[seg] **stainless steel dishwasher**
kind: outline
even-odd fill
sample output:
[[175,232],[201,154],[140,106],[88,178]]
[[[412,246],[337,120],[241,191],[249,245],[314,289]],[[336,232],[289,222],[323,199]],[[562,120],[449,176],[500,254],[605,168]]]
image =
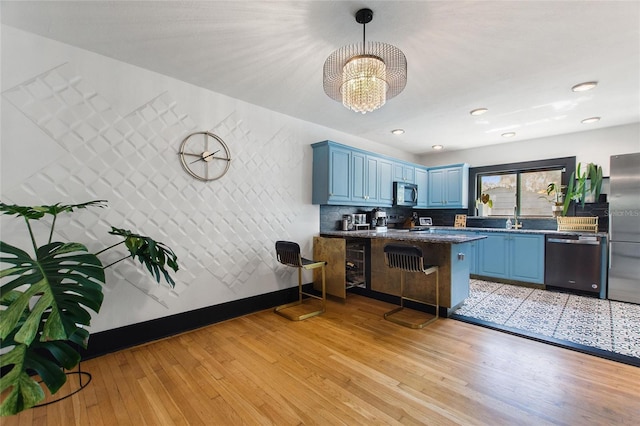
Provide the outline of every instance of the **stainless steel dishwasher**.
[[601,237],[588,235],[562,234],[546,235],[545,254],[545,286],[554,287],[588,293],[600,293],[602,282]]

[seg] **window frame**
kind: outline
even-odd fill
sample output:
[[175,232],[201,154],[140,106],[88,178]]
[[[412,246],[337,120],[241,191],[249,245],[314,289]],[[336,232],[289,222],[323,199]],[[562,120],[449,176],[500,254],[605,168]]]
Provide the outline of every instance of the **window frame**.
[[546,171],[554,169],[563,169],[562,177],[560,184],[564,186],[568,185],[570,175],[575,172],[576,164],[576,156],[566,157],[540,160],[502,164],[478,167],[473,167],[469,169],[468,216],[475,216],[475,201],[479,196],[478,192],[480,183],[480,177],[484,175],[516,173],[516,195],[517,213],[519,217],[521,211],[520,196],[521,173],[526,172]]

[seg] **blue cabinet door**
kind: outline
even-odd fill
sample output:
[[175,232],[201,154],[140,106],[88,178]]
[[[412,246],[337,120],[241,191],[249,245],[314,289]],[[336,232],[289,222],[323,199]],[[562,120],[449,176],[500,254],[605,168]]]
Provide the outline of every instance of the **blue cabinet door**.
[[329,167],[330,171],[329,178],[329,201],[349,201],[351,197],[349,189],[350,162],[351,158],[351,152],[347,150],[337,149],[333,148],[330,153],[330,163]]
[[479,241],[482,241],[480,240],[476,241],[472,241],[468,244],[470,244],[469,257],[469,273],[474,275],[477,274],[478,266],[477,268],[478,253]]
[[418,188],[418,199],[417,203],[416,208],[428,208],[428,174],[427,169],[415,168],[415,182]]
[[351,199],[356,202],[364,203],[366,196],[366,188],[367,180],[366,176],[367,164],[367,157],[365,154],[358,152],[353,152],[351,160],[352,161],[351,174]]
[[400,182],[415,183],[415,166],[407,163],[396,162],[393,166],[393,180]]
[[313,167],[312,200],[312,204],[339,204],[351,202],[351,187],[350,183],[351,171],[351,150],[334,146],[326,142],[322,142],[313,145]]
[[483,233],[487,238],[479,240],[479,248],[477,270],[478,275],[508,279],[509,255],[508,239],[506,235],[498,233]]
[[517,234],[519,235],[510,234],[509,238],[510,246],[510,278],[515,280],[543,284],[544,282],[544,235],[529,235]]
[[378,200],[381,205],[392,205],[393,201],[393,162],[381,159],[378,162]]
[[428,207],[434,208],[444,207],[445,195],[444,191],[445,187],[444,182],[445,178],[445,174],[443,169],[438,169],[434,170],[428,170]]
[[366,161],[366,181],[365,189],[366,193],[365,200],[367,204],[372,203],[377,205],[379,202],[379,194],[378,159],[372,156],[367,156]]
[[391,179],[392,169],[392,163],[379,158],[356,151],[352,151],[352,155],[351,198],[352,204],[361,205],[392,205],[392,187],[390,183],[388,188],[382,189],[381,184],[383,180],[387,181]]
[[[449,208],[457,207],[463,205],[463,171],[461,167],[455,167],[457,168],[447,169],[444,170],[445,199],[445,206]],[[466,200],[466,193],[464,197]]]
[[[544,235],[534,234],[519,234],[504,232],[480,233],[488,238],[477,241],[477,250],[476,271],[471,273],[482,276],[508,279],[510,280],[540,284],[544,284]],[[469,267],[473,271],[473,264]]]
[[428,208],[467,208],[468,204],[467,196],[468,192],[468,172],[469,168],[468,164],[462,164],[449,167],[442,167],[429,169],[428,181]]

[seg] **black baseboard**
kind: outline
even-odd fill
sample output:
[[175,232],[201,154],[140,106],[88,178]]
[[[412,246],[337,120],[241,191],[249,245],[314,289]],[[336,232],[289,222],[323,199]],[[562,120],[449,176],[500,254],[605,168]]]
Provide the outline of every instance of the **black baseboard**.
[[[87,349],[80,349],[81,357],[85,360],[174,335],[226,320],[277,306],[295,300],[298,296],[298,286],[282,290],[224,303],[178,314],[91,334]],[[312,287],[312,283],[303,286],[305,291]]]

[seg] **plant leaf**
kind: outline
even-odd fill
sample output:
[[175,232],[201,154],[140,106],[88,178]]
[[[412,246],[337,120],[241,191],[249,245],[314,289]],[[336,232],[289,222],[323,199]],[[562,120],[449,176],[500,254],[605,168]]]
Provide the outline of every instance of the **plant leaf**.
[[81,345],[86,345],[88,332],[79,326],[90,324],[91,316],[87,309],[98,313],[103,300],[102,286],[106,280],[102,264],[96,256],[87,252],[83,244],[54,242],[37,248],[35,260],[25,252],[4,242],[0,242],[0,260],[9,267],[0,272],[2,280],[0,304],[7,308],[0,311],[0,335],[3,350],[0,364],[3,374],[0,393],[8,392],[0,407],[0,415],[10,415],[35,405],[44,398],[41,386],[29,376],[34,370],[53,394],[67,381],[62,368],[73,368],[80,360],[80,355],[63,340],[68,340]]
[[109,234],[121,236],[125,238],[125,245],[129,251],[132,258],[137,258],[147,269],[157,282],[160,282],[160,272],[171,287],[175,287],[175,282],[171,277],[165,267],[169,267],[176,273],[179,268],[176,255],[168,246],[149,237],[135,234],[128,230],[113,227]]
[[107,200],[95,200],[79,204],[63,205],[57,203],[53,205],[33,206],[28,206],[8,205],[4,203],[0,203],[0,211],[4,214],[13,215],[17,217],[23,217],[30,220],[37,220],[41,218],[46,214],[55,216],[62,212],[72,212],[76,209],[81,209],[94,206],[102,208],[106,207]]

